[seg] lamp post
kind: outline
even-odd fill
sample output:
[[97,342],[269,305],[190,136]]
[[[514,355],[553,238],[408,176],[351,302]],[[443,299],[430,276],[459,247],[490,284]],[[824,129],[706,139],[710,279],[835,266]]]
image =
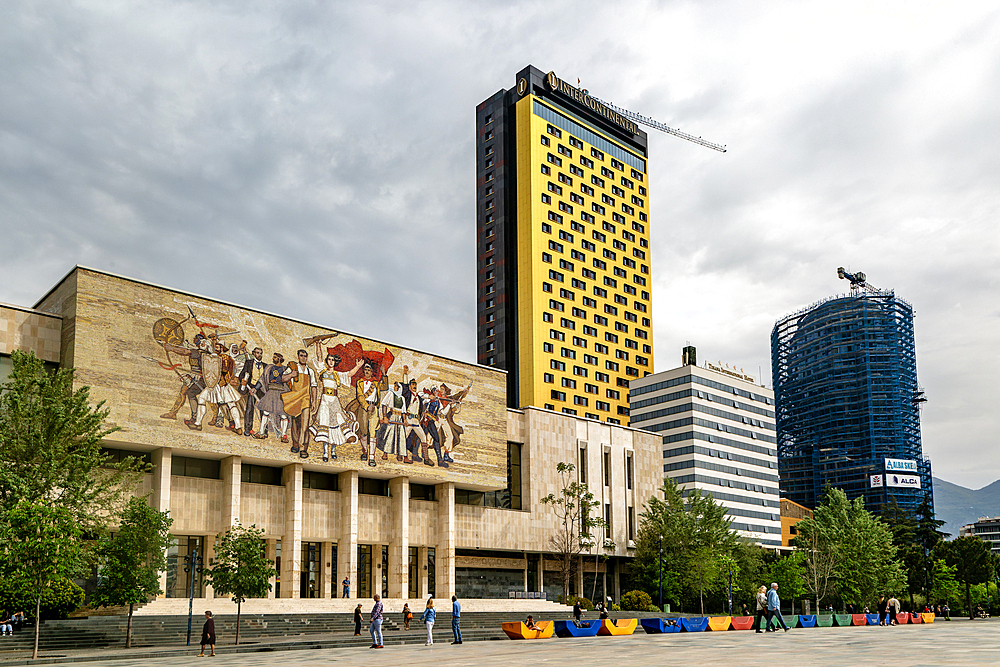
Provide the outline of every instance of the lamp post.
[[659,607],[662,613],[663,607],[662,578],[662,535],[660,535],[658,539],[658,548],[659,552],[658,559],[658,574],[659,596]]
[[187,646],[191,646],[191,635],[192,627],[193,607],[194,587],[196,576],[202,571],[202,567],[198,551],[197,545],[190,556],[185,556],[184,558],[186,565],[183,572],[188,573],[189,599],[189,611],[187,633]]

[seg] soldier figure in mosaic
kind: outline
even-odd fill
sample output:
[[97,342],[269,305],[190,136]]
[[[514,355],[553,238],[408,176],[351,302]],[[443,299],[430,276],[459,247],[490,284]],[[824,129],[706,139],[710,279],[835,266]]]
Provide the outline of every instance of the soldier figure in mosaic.
[[225,345],[216,341],[213,348],[201,354],[201,364],[202,376],[205,388],[197,396],[197,412],[194,420],[185,420],[185,424],[193,430],[202,431],[202,423],[207,413],[209,404],[213,405],[221,414],[228,413],[230,422],[229,429],[238,435],[242,435],[242,422],[237,406],[240,396],[231,384],[235,371],[234,362],[225,352]]
[[405,463],[412,463],[405,445],[406,406],[401,383],[395,382],[391,391],[385,393],[380,403],[380,423],[376,432],[377,449],[383,452],[381,458],[386,461],[390,455],[394,455],[397,461],[404,461],[405,452]]
[[461,436],[465,429],[454,421],[465,397],[471,389],[471,383],[463,390],[454,395],[446,384],[442,383],[439,388],[439,400],[441,404],[441,409],[440,413],[441,419],[438,424],[438,428],[444,460],[449,463],[454,463],[451,452],[455,450],[460,442]]
[[197,397],[205,388],[201,365],[202,355],[207,353],[210,348],[208,338],[200,332],[194,337],[194,348],[178,346],[170,342],[168,337],[160,342],[167,353],[171,352],[188,358],[189,366],[189,373],[179,374],[182,382],[178,395],[172,407],[160,417],[166,419],[176,419],[177,413],[186,400],[190,405],[192,421],[197,416]]
[[289,443],[289,438],[287,434],[289,418],[284,409],[282,394],[288,391],[288,387],[284,380],[285,373],[288,369],[284,364],[284,359],[282,354],[275,352],[272,358],[272,363],[265,367],[263,380],[265,388],[265,395],[257,402],[257,408],[260,415],[260,426],[254,437],[260,439],[266,438],[268,424],[273,422],[276,432],[276,436],[284,443]]
[[[263,350],[259,347],[255,347],[243,366],[238,376],[238,380],[244,406],[244,434],[249,437],[255,435],[253,428],[257,403],[264,395],[266,391],[264,384],[264,372],[266,365],[262,360]],[[265,438],[267,433],[261,431]]]
[[[323,445],[323,454],[322,458],[324,462],[337,459],[336,447],[350,442],[356,442],[358,438],[355,432],[357,425],[353,415],[346,412],[339,397],[340,387],[351,387],[351,378],[361,367],[364,360],[359,357],[353,368],[346,372],[337,371],[336,367],[341,363],[341,356],[334,354],[334,348],[328,348],[323,367],[317,368],[318,386],[318,399],[313,406],[313,420],[309,428],[315,440]],[[316,353],[318,359],[322,352],[320,341],[315,341]]]
[[297,360],[289,363],[283,379],[289,386],[289,391],[281,395],[285,411],[290,420],[292,441],[290,452],[299,454],[300,458],[308,458],[308,448],[310,437],[309,424],[312,413],[311,406],[317,404],[317,381],[315,373],[308,363],[308,352],[301,348],[297,353]]
[[415,379],[406,380],[409,370],[405,364],[403,368],[404,380],[402,390],[405,406],[405,418],[404,437],[406,444],[407,455],[403,462],[410,463],[414,462],[419,463],[425,460],[419,455],[419,451],[424,442],[425,434],[420,422],[420,416],[423,410],[423,403]]
[[422,446],[422,455],[424,464],[430,466],[435,465],[429,459],[428,449],[432,444],[435,451],[438,466],[442,468],[448,468],[449,464],[443,456],[441,445],[441,433],[438,427],[442,420],[441,413],[441,402],[438,388],[424,389],[426,395],[421,416],[421,423],[425,436]]
[[351,402],[359,427],[358,434],[362,444],[361,459],[368,461],[368,466],[376,466],[374,448],[371,442],[371,436],[376,430],[379,422],[378,409],[380,398],[379,383],[375,378],[375,363],[369,359],[364,359],[362,369],[362,378],[356,382],[356,399]]

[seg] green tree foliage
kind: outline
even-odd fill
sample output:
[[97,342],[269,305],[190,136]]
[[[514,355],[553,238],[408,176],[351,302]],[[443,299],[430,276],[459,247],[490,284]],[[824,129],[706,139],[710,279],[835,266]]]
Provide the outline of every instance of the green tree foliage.
[[[83,604],[85,597],[85,591],[65,576],[51,581],[48,587],[43,590],[39,612],[42,619],[64,619]],[[31,582],[26,579],[14,576],[7,576],[0,580],[0,609],[5,609],[10,613],[22,610],[29,618],[34,616],[36,609],[36,597]]]
[[960,595],[960,585],[956,578],[957,566],[949,566],[945,560],[938,559],[933,561],[933,587],[928,602],[932,601],[937,604],[950,603],[958,600]]
[[[26,582],[34,598],[35,619],[40,619],[41,601],[44,593],[55,581],[81,574],[85,558],[81,528],[71,512],[64,507],[23,500],[8,510],[0,523],[0,567],[5,568],[5,575]],[[33,659],[37,658],[40,621],[36,622]]]
[[128,606],[128,617],[126,631],[126,648],[131,648],[131,633],[134,605],[147,603],[162,592],[160,588],[160,572],[166,569],[166,551],[170,544],[169,529],[172,521],[167,512],[160,512],[150,507],[144,499],[132,497],[121,514],[118,532],[98,544],[97,551],[100,563],[100,581],[94,596],[94,606]]
[[792,601],[801,598],[806,591],[806,554],[801,551],[795,551],[785,557],[776,559],[771,564],[767,578],[771,582],[779,583],[779,590],[782,598]]
[[621,609],[627,611],[648,611],[653,605],[652,599],[645,591],[637,590],[626,592],[622,597],[620,603]]
[[659,491],[663,498],[652,496],[641,512],[634,566],[637,578],[646,590],[658,592],[660,572],[662,567],[665,598],[679,601],[681,592],[686,591],[698,598],[700,609],[703,615],[705,595],[718,587],[722,580],[722,559],[732,554],[739,540],[735,533],[730,530],[731,520],[727,518],[725,508],[715,502],[710,494],[702,495],[695,490],[685,496],[674,481],[668,477]]
[[755,598],[758,587],[766,582],[774,581],[770,576],[770,569],[769,562],[773,557],[768,551],[749,541],[740,541],[735,546],[732,553],[734,564],[733,592],[734,608],[738,608],[742,604],[746,604],[751,610],[755,610]]
[[956,568],[955,575],[957,581],[965,585],[966,593],[966,604],[970,619],[974,618],[972,606],[971,585],[984,583],[992,579],[994,575],[993,560],[987,543],[974,536],[964,536],[951,541],[939,543],[934,552],[936,558],[942,558],[948,565]]
[[73,389],[73,371],[67,368],[50,373],[34,354],[15,351],[12,356],[13,369],[6,383],[0,386],[0,520],[21,501],[44,503],[49,506],[65,508],[86,531],[97,531],[117,510],[127,493],[134,488],[146,466],[134,457],[115,463],[101,449],[103,439],[119,429],[105,425],[109,412],[102,402],[91,407],[88,387]]
[[253,526],[247,527],[236,525],[225,532],[217,543],[214,567],[205,571],[208,578],[217,594],[229,595],[238,608],[236,632],[236,644],[239,644],[239,636],[241,609],[242,602],[249,598],[264,598],[271,589],[270,579],[277,574],[273,562],[265,556],[264,531]]
[[893,542],[893,534],[889,527],[865,509],[862,497],[850,502],[842,490],[831,487],[811,518],[805,518],[796,524],[798,535],[795,545],[805,553],[806,589],[814,596],[818,609],[822,598],[838,593],[845,602],[874,605],[880,594],[900,592],[906,584],[906,576],[897,558],[897,549]]
[[556,467],[560,480],[561,489],[558,495],[551,493],[539,501],[552,508],[558,521],[558,526],[554,534],[550,536],[549,541],[553,549],[560,557],[560,567],[563,583],[563,595],[568,596],[571,577],[576,560],[584,550],[594,545],[593,529],[604,525],[603,520],[595,515],[594,511],[599,505],[586,485],[576,480],[574,473],[576,466],[570,463],[559,462]]

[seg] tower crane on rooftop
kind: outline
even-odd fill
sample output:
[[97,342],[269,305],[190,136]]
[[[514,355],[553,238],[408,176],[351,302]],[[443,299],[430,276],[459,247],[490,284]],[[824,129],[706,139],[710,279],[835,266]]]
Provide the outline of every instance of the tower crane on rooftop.
[[[695,136],[670,127],[651,118],[630,111],[591,95],[596,100],[602,104],[614,110],[620,114],[638,123],[678,137],[697,144],[723,153],[727,152],[727,146],[718,144],[705,140],[699,136]],[[589,91],[584,90],[584,94],[589,94]]]
[[850,288],[853,294],[860,291],[873,292],[879,292],[878,288],[866,282],[866,276],[863,272],[851,273],[845,270],[844,267],[838,267],[837,271],[839,279],[845,279],[849,280],[851,284]]

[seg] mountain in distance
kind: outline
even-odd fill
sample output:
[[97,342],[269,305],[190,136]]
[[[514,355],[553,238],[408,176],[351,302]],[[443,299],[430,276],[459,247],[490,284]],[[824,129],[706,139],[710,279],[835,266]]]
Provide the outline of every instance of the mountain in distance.
[[975,522],[981,517],[1000,517],[1000,479],[978,490],[971,489],[934,477],[933,481],[935,518],[947,522],[939,529],[952,535],[949,539],[957,538],[961,526]]

